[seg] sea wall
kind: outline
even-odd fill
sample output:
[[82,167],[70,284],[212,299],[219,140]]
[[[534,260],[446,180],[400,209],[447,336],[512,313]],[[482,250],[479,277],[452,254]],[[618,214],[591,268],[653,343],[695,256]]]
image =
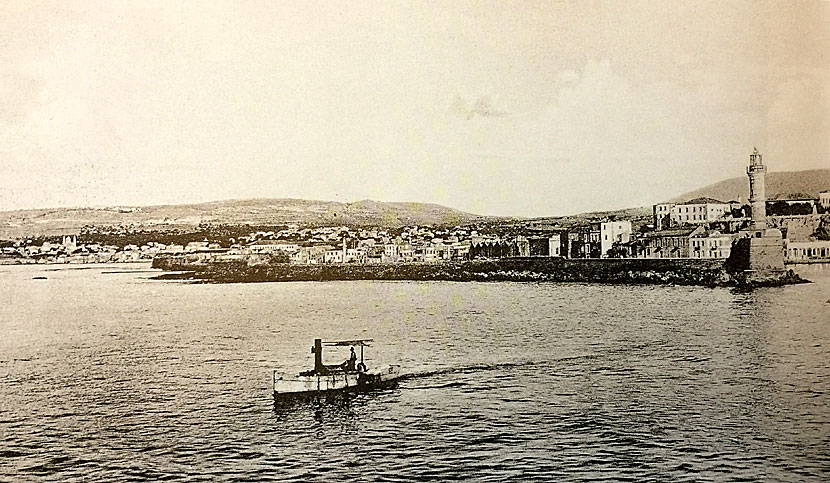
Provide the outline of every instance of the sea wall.
[[[229,259],[219,260],[190,259],[186,256],[158,256],[152,267],[187,273],[164,277],[169,278],[189,278],[215,282],[311,281],[358,280],[524,281],[694,285],[707,286],[738,286],[745,281],[741,274],[727,270],[723,260],[677,259],[569,259],[544,257],[512,258],[435,263],[377,264],[341,264],[307,265],[264,262],[260,260]],[[790,271],[782,274],[774,280],[753,281],[753,285],[776,285],[794,282],[797,277]]]

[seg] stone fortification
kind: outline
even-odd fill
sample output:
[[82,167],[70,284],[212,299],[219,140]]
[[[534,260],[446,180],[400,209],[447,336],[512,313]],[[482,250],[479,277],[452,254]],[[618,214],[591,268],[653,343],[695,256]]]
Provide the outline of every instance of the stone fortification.
[[[207,261],[193,262],[182,256],[161,256],[154,260],[153,267],[186,273],[172,274],[163,278],[188,278],[214,282],[317,281],[354,280],[472,281],[565,282],[635,284],[665,284],[711,286],[739,286],[747,283],[739,272],[730,271],[721,260],[683,259],[571,259],[534,257],[437,263],[300,265],[281,263],[250,264],[243,260]],[[751,285],[777,285],[801,280],[789,270],[774,279],[752,281]]]

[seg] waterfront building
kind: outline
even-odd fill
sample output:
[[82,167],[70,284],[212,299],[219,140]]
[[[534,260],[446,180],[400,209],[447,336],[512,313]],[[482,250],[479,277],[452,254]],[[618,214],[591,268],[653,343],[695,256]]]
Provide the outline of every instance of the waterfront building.
[[415,261],[415,251],[411,244],[407,243],[400,246],[398,252],[399,259],[403,262],[411,262]]
[[608,253],[615,244],[625,244],[629,242],[631,238],[631,232],[632,230],[630,221],[612,221],[600,222],[599,227],[600,257],[608,257]]
[[467,242],[460,242],[452,244],[453,254],[453,260],[464,260],[469,259],[471,245]]
[[344,250],[337,248],[339,249],[332,249],[325,251],[324,256],[324,263],[328,264],[333,263],[344,263]]
[[560,257],[564,256],[565,252],[563,245],[563,233],[559,232],[551,235],[548,239],[549,241],[549,252],[550,256]]
[[363,248],[346,248],[346,254],[344,260],[345,263],[366,263],[366,250]]
[[427,244],[435,250],[435,258],[438,260],[448,260],[451,255],[451,251],[448,246],[443,243],[443,239],[433,239],[438,240]]
[[786,245],[785,254],[785,261],[788,263],[825,263],[830,262],[830,241],[824,240],[815,240],[811,241],[804,241],[798,242],[788,241]]
[[332,250],[336,250],[336,247],[329,245],[317,245],[313,246],[302,247],[297,251],[291,255],[291,262],[303,264],[320,264],[325,262],[325,256],[328,251]]
[[388,263],[393,263],[399,261],[399,246],[395,243],[386,243],[383,247],[383,262]]
[[421,260],[424,262],[435,262],[438,260],[438,256],[437,251],[435,247],[431,245],[426,245],[421,248]]
[[299,250],[299,244],[280,240],[257,240],[257,241],[250,243],[247,247],[251,253],[273,253],[280,252],[293,253]]
[[531,256],[531,244],[529,239],[523,236],[517,236],[514,242],[516,246],[517,256],[522,257],[527,257]]
[[685,258],[689,257],[690,251],[690,237],[697,229],[693,227],[681,227],[645,233],[642,237],[637,239],[632,247],[632,256],[643,258]]
[[567,252],[569,258],[599,258],[599,244],[598,244],[600,233],[598,223],[594,229],[586,225],[574,227],[567,232]]
[[77,237],[74,235],[67,235],[62,237],[62,245],[68,253],[71,253],[77,249]]
[[819,197],[818,201],[820,206],[825,210],[830,209],[830,190],[826,190],[819,193]]
[[731,235],[722,233],[716,230],[703,230],[697,229],[689,236],[690,254],[690,258],[719,259],[724,259],[728,258],[731,252],[731,246],[733,237]]
[[527,256],[539,257],[560,256],[560,241],[559,234],[548,237],[544,236],[532,236],[527,238],[529,255]]
[[472,243],[469,253],[470,258],[500,258],[518,256],[518,247],[516,243],[505,240],[480,238],[477,237]]

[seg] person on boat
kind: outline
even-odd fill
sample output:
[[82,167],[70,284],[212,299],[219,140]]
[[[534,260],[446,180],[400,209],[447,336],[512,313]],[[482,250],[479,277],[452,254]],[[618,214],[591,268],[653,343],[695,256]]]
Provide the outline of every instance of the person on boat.
[[356,369],[356,363],[357,359],[355,351],[353,345],[350,350],[350,356],[348,360],[346,362],[346,370],[349,371],[355,371]]

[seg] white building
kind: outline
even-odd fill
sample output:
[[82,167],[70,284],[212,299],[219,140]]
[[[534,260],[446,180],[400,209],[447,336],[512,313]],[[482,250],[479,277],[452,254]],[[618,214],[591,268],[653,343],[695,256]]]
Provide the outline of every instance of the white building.
[[672,208],[671,219],[673,224],[699,224],[715,222],[724,218],[727,214],[731,213],[731,204],[722,202],[708,198],[699,198],[682,204],[679,204]]
[[366,263],[366,258],[367,254],[365,248],[348,248],[345,255],[344,262],[347,263]]
[[166,253],[181,253],[185,251],[185,247],[183,245],[177,244],[168,244],[165,250]]
[[614,243],[629,243],[632,229],[630,221],[608,221],[600,223],[600,233],[599,233],[601,253],[601,257],[606,257],[609,249],[611,249]]
[[400,246],[394,243],[388,243],[384,245],[383,260],[385,262],[397,262],[399,258],[399,252]]
[[703,231],[692,233],[689,239],[690,247],[690,258],[718,259],[723,259],[728,258],[731,252],[732,236],[728,234],[723,234],[717,231]]
[[671,224],[670,217],[672,210],[676,204],[674,203],[661,203],[653,205],[653,214],[655,230],[659,231],[669,227]]
[[63,236],[62,241],[62,245],[64,246],[68,253],[72,253],[77,247],[77,237],[74,235],[66,235],[68,236]]
[[324,262],[326,253],[331,250],[336,250],[336,247],[329,245],[317,245],[319,246],[302,247],[297,251],[291,255],[291,260],[293,263],[306,264],[319,264]]
[[809,241],[796,242],[788,241],[785,250],[785,262],[790,263],[830,262],[830,241],[821,240]]
[[830,190],[826,190],[819,193],[819,205],[823,208],[830,208]]
[[[561,251],[561,235],[558,233],[551,235],[548,240],[549,244],[549,256],[553,256],[557,257],[562,256]],[[629,224],[629,238],[630,236],[630,222]]]
[[438,260],[438,255],[437,251],[435,247],[431,245],[425,245],[416,250],[416,258],[419,253],[420,257],[420,261],[427,262],[434,262]]
[[670,203],[654,204],[653,211],[655,229],[660,230],[671,227],[687,224],[692,225],[710,223],[722,220],[731,214],[732,208],[739,208],[738,204],[733,205],[710,198],[698,198],[680,204]]
[[190,242],[185,246],[184,250],[187,252],[194,252],[202,250],[208,249],[209,243],[206,241],[193,241],[195,242]]
[[252,253],[273,253],[280,252],[293,253],[297,252],[300,248],[298,244],[279,240],[257,240],[257,241],[250,243],[247,248]]
[[333,249],[331,250],[327,250],[324,255],[324,263],[328,264],[331,263],[344,263],[344,249]]

